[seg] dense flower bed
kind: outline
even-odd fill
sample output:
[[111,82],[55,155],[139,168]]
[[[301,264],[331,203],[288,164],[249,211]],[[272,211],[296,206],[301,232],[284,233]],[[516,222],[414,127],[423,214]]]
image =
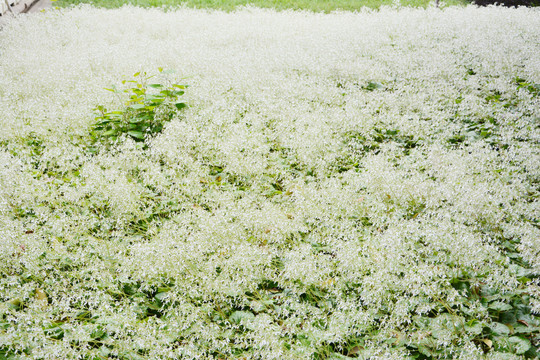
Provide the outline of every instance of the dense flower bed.
[[[228,13],[184,9],[168,12],[127,7],[111,11],[82,7],[17,18],[0,31],[0,357],[43,359],[156,359],[183,358],[246,359],[415,358],[426,359],[535,358],[540,336],[540,260],[539,197],[540,128],[540,12],[534,9],[450,8],[442,10],[384,9],[374,12],[320,14],[249,9]],[[96,106],[122,110],[127,93],[106,91],[141,70],[155,76],[152,82],[189,84],[182,99],[188,104],[143,144],[121,135],[112,145],[90,148]]]

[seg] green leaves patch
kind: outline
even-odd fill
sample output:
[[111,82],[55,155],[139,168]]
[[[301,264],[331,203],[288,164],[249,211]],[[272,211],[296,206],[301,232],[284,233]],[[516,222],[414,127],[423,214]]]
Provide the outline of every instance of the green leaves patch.
[[150,84],[146,82],[154,76],[149,76],[144,72],[138,72],[134,74],[135,80],[123,80],[122,85],[131,84],[131,86],[121,91],[114,87],[105,89],[118,94],[128,94],[124,109],[109,111],[101,104],[94,109],[98,112],[95,118],[96,121],[92,127],[91,135],[92,145],[89,151],[96,152],[95,143],[103,143],[108,146],[123,137],[127,137],[137,142],[144,142],[147,137],[152,136],[162,131],[164,125],[172,119],[178,111],[187,107],[185,102],[179,101],[179,97],[183,95],[187,85],[176,84],[166,85],[156,83]]

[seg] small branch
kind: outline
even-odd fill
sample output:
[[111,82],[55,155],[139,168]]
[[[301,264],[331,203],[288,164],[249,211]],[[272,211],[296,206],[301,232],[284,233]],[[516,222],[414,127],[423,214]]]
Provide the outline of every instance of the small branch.
[[8,0],[4,0],[5,3],[9,12],[13,13],[12,14],[14,13],[12,8]]

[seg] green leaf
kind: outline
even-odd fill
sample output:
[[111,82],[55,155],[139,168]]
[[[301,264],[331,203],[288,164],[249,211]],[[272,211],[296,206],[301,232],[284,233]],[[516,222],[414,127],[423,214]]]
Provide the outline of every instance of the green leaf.
[[155,298],[160,301],[164,301],[169,295],[169,292],[160,292],[155,295]]
[[143,133],[139,131],[130,131],[126,132],[131,136],[138,139],[143,140],[144,140],[144,133]]
[[163,88],[163,85],[161,84],[150,84],[147,86],[154,88]]
[[113,129],[109,130],[103,133],[103,136],[111,136],[117,134],[117,130],[116,129]]
[[106,116],[110,118],[115,118],[117,119],[122,117],[122,114],[112,113],[107,113]]
[[504,312],[499,315],[499,321],[505,324],[515,324],[517,321],[518,320],[515,313],[512,311],[506,311],[508,312]]
[[128,107],[135,110],[143,109],[145,106],[144,104],[140,104],[136,103],[138,104],[133,104]]
[[363,88],[369,91],[374,91],[372,90],[381,89],[385,87],[380,83],[376,82],[375,82],[370,81],[367,86],[366,86]]
[[540,327],[533,326],[529,326],[519,325],[515,327],[514,328],[514,333],[517,334],[529,334],[533,333],[540,332]]
[[44,328],[44,331],[45,335],[53,339],[59,340],[63,338],[64,336],[64,330],[59,326],[53,326],[45,330]]
[[507,311],[512,309],[512,306],[503,302],[498,301],[490,304],[488,305],[489,309],[491,309],[502,312],[503,311]]
[[249,321],[250,321],[256,317],[253,313],[244,311],[235,311],[230,315],[229,320],[234,323],[240,324],[242,320]]
[[501,323],[495,322],[489,325],[489,326],[494,333],[500,335],[507,335],[510,333],[510,329],[505,325]]
[[102,339],[106,334],[106,333],[101,326],[99,326],[93,330],[90,335],[94,340]]
[[475,335],[482,333],[483,328],[483,324],[479,321],[475,319],[466,323],[465,326],[466,331]]
[[184,108],[188,106],[186,104],[182,102],[177,102],[179,103],[175,103],[176,108],[179,109],[179,110]]
[[111,119],[106,119],[99,121],[94,125],[103,125],[111,122],[115,122],[115,120]]
[[531,346],[531,345],[530,341],[522,337],[514,336],[513,336],[508,339],[509,343],[513,346],[515,353],[519,355],[524,353],[528,351]]
[[104,345],[102,345],[99,350],[99,354],[104,357],[108,357],[108,355],[112,352]]
[[437,355],[436,347],[436,343],[432,339],[428,338],[422,340],[422,344],[418,344],[418,351],[422,354],[429,357],[433,357]]
[[[136,88],[132,88],[131,91],[135,94],[136,94],[140,96],[144,95],[146,91],[145,90],[145,89]],[[138,85],[140,85],[139,83]],[[133,96],[132,97],[133,99]]]
[[162,308],[159,302],[157,301],[147,302],[147,307],[152,310],[158,311],[162,309]]
[[18,298],[16,298],[6,302],[4,303],[10,308],[15,310],[19,310],[20,309],[22,305],[22,301]]
[[89,319],[93,316],[92,315],[90,311],[86,311],[82,310],[84,311],[79,311],[75,316],[76,319],[81,320],[85,319]]

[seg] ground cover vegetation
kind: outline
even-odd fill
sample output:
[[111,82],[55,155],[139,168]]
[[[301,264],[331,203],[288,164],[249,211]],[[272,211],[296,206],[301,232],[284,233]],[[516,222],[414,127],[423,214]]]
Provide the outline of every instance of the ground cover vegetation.
[[[426,7],[434,3],[429,0],[401,0],[397,2],[394,0],[58,0],[55,4],[62,7],[67,7],[84,3],[106,8],[117,8],[127,4],[144,7],[159,7],[172,8],[182,6],[200,8],[210,8],[230,11],[248,5],[279,10],[285,10],[289,9],[298,10],[309,10],[317,12],[329,12],[338,10],[351,11],[361,10],[364,7],[377,9],[383,6],[390,6],[398,4],[402,6],[421,7]],[[444,2],[444,5],[463,5],[467,4],[467,0],[449,0]],[[513,0],[516,1],[526,1],[524,0]]]
[[409,9],[326,14],[252,9],[230,12],[184,9],[173,11],[127,7],[108,11],[86,6],[11,19],[0,31],[0,359],[537,359],[540,336],[540,231],[539,227],[540,141],[540,13],[534,9],[481,8]]

